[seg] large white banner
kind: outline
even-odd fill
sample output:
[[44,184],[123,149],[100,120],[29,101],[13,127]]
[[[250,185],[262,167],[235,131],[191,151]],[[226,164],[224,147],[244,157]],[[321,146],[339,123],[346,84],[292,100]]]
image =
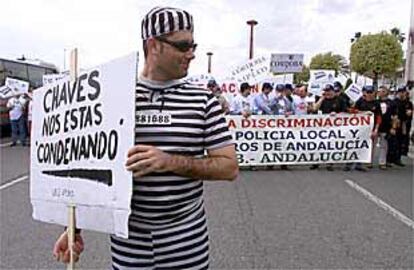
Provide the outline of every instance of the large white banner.
[[250,84],[257,84],[263,81],[268,75],[269,71],[270,61],[268,56],[259,56],[244,63],[235,67],[231,72],[231,79],[236,80],[239,84],[244,82],[248,82]]
[[313,94],[317,96],[321,96],[322,95],[323,87],[327,84],[333,84],[335,79],[335,71],[333,70],[310,70],[310,77],[308,91]]
[[76,220],[78,228],[94,230],[128,237],[128,221],[132,191],[132,173],[126,170],[125,165],[128,150],[134,145],[135,107],[135,89],[137,69],[137,54],[135,53],[81,73],[75,82],[70,82],[67,77],[37,89],[33,95],[33,125],[31,141],[31,200],[34,218],[46,222],[67,225],[67,205],[76,205]]
[[303,64],[304,54],[276,54],[276,53],[271,55],[270,67],[270,71],[276,73],[297,73],[301,72],[303,68]]
[[11,78],[6,78],[5,83],[5,85],[0,87],[0,98],[4,98],[3,99],[12,97],[13,96],[28,93],[29,87],[29,83],[25,81],[20,80]]
[[279,116],[253,116],[246,118],[239,116],[227,116],[227,121],[236,143],[236,150],[240,166],[294,164],[298,165],[309,164],[328,163],[371,162],[372,141],[370,137],[374,122],[374,117],[369,114],[337,114],[333,116],[329,115]]

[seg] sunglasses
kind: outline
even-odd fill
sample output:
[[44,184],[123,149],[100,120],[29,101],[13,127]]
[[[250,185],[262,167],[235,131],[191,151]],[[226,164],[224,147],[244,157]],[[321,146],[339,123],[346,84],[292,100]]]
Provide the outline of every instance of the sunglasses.
[[183,53],[189,51],[191,48],[193,52],[196,50],[197,44],[193,42],[183,41],[171,41],[161,37],[157,37],[156,39],[162,42],[170,45],[178,50]]

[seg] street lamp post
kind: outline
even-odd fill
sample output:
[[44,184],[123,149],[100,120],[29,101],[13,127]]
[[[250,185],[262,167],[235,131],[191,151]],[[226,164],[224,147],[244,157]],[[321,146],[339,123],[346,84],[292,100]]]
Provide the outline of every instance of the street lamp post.
[[212,73],[211,72],[211,58],[213,54],[212,52],[207,52],[208,60],[208,74]]
[[406,56],[405,77],[405,81],[407,85],[411,88],[414,87],[414,34],[414,2],[411,2],[410,26],[408,35]]
[[254,20],[251,20],[247,21],[247,24],[250,25],[250,44],[249,55],[249,59],[252,59],[253,57],[253,38],[254,26],[258,24],[258,22]]

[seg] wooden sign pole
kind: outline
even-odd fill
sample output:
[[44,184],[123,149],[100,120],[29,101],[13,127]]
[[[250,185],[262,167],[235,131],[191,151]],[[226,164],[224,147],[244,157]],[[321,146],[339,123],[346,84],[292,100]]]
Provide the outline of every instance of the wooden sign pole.
[[[68,270],[72,270],[75,269],[74,255],[73,248],[75,241],[75,231],[76,225],[75,214],[76,212],[75,205],[71,204],[72,205],[68,205],[68,225],[67,229],[68,233],[68,242],[70,253],[70,261],[67,267]],[[76,47],[75,49],[71,51],[70,60],[70,82],[74,82],[78,76],[78,51]]]

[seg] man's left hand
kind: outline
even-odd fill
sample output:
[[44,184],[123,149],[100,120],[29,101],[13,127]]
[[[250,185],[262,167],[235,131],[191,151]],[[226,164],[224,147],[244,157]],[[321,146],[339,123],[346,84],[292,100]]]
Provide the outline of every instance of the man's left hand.
[[152,172],[164,172],[169,170],[168,166],[171,156],[171,155],[166,153],[154,146],[146,145],[139,144],[131,148],[128,152],[128,157],[126,165],[127,170],[132,171],[134,177],[140,177],[144,175],[148,174]]

